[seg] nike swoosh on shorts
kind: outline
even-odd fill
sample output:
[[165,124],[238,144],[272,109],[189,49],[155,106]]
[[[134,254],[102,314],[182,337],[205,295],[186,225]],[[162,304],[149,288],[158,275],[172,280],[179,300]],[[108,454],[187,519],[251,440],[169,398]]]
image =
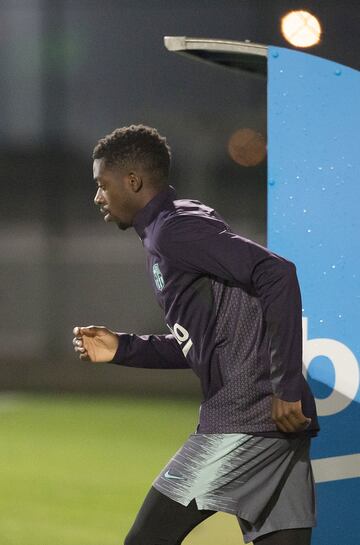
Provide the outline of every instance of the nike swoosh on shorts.
[[174,479],[181,479],[183,478],[175,475],[170,474],[168,470],[167,470],[165,474],[164,475],[165,478]]

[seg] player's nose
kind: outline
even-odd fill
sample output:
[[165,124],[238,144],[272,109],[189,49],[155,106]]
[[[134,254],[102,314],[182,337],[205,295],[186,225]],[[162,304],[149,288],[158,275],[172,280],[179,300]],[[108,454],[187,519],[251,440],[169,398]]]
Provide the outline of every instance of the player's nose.
[[103,204],[103,195],[101,189],[102,188],[98,188],[94,198],[94,203],[95,205],[99,205]]

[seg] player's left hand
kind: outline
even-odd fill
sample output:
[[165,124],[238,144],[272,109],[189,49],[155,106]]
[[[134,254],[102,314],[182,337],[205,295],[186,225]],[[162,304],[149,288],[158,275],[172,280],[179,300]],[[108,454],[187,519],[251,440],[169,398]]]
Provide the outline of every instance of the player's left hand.
[[302,409],[301,400],[293,402],[285,401],[273,396],[272,405],[272,419],[279,430],[286,433],[293,432],[299,432],[304,430],[311,424],[311,418],[308,418],[303,414]]

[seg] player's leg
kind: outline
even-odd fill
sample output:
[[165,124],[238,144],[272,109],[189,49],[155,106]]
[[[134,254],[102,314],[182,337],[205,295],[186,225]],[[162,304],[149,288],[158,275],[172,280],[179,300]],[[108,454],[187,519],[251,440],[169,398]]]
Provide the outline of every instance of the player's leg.
[[180,545],[185,537],[193,528],[216,512],[208,510],[198,510],[194,499],[188,506],[184,506],[161,493],[153,487],[151,487],[138,513],[133,525],[125,539],[124,545]]
[[312,528],[298,528],[296,529],[292,529],[282,530],[266,534],[256,539],[252,542],[256,545],[311,545],[311,538]]

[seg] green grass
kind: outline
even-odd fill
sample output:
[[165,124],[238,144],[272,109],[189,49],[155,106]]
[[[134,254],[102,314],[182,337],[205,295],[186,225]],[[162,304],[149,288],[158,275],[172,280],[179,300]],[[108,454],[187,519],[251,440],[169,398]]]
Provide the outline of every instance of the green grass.
[[[39,396],[20,395],[13,398],[0,396],[0,545],[121,545],[146,492],[161,469],[197,425],[198,405],[191,401],[143,399],[122,397],[83,397],[69,395]],[[194,530],[184,542],[188,545],[241,545],[242,541],[235,517],[219,513]]]

